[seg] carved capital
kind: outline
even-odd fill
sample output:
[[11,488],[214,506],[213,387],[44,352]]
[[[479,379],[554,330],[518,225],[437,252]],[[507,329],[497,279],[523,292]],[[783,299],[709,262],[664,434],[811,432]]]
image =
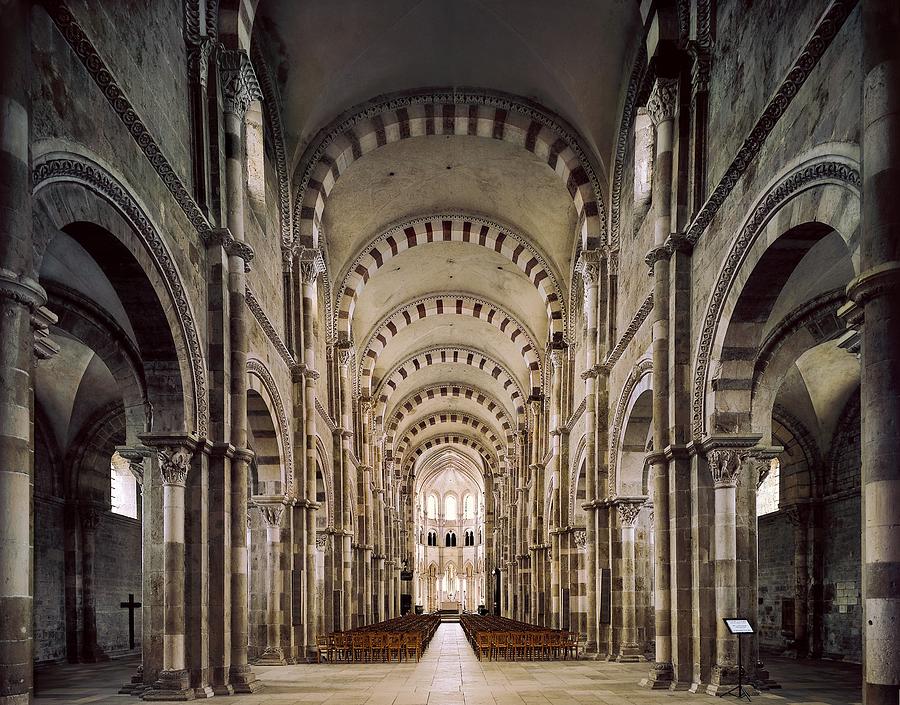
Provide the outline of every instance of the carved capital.
[[576,529],[573,533],[573,539],[577,550],[582,551],[586,551],[587,541],[587,534],[586,530]]
[[739,484],[741,465],[748,456],[748,452],[744,449],[725,448],[716,448],[706,453],[715,488],[735,487]]
[[215,47],[215,42],[209,36],[201,36],[188,43],[188,59],[191,78],[196,81],[205,89],[208,85],[209,65],[209,60]]
[[326,271],[324,259],[321,252],[314,248],[302,248],[298,254],[299,271],[302,284],[307,285],[315,283],[319,275]]
[[227,113],[235,114],[242,121],[252,101],[262,100],[263,95],[256,75],[249,57],[244,50],[224,50],[219,53],[219,68],[222,80],[223,109]]
[[673,120],[677,103],[677,92],[678,84],[676,79],[668,78],[657,78],[647,102],[647,111],[654,125],[658,127],[661,123],[667,120]]
[[279,497],[277,498],[253,498],[253,503],[258,509],[268,528],[277,528],[281,527],[286,505],[283,498]]
[[83,532],[94,532],[99,525],[101,520],[101,513],[98,507],[91,505],[81,505],[79,512],[79,516]]
[[586,290],[592,286],[596,286],[599,282],[600,270],[600,266],[602,258],[602,252],[596,248],[591,250],[583,250],[576,264],[576,268],[584,283]]
[[60,349],[59,345],[52,339],[50,332],[50,326],[57,323],[58,317],[44,305],[32,310],[31,316],[31,320],[34,336],[33,350],[35,357],[39,360],[47,360],[59,353]]
[[230,256],[235,256],[243,259],[246,266],[254,258],[254,251],[250,245],[242,241],[236,240],[231,232],[228,228],[220,228],[210,232],[207,243],[210,245],[219,245]]
[[186,448],[173,446],[165,446],[157,449],[158,459],[164,485],[180,486],[184,487],[189,470],[193,452]]
[[615,505],[620,523],[623,528],[628,527],[633,527],[640,512],[646,500],[641,499],[639,500],[624,500],[618,501]]
[[559,371],[562,366],[564,358],[563,351],[557,348],[555,348],[550,351],[549,355],[549,359],[551,363],[554,370]]
[[341,343],[336,348],[338,356],[338,363],[341,368],[348,370],[355,356],[355,351],[349,343]]

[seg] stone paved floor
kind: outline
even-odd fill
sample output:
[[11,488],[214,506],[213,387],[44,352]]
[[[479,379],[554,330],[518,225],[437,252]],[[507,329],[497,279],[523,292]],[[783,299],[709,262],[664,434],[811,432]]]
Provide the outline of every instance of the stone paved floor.
[[[570,662],[481,663],[476,659],[458,624],[442,625],[419,664],[305,665],[255,669],[267,687],[256,694],[229,698],[227,702],[242,705],[646,705],[654,703],[714,703],[710,696],[685,693],[649,692],[635,685],[646,672],[646,665],[584,661]],[[860,703],[860,667],[826,662],[799,662],[776,658],[769,663],[772,676],[786,687],[753,698],[753,702],[806,705],[854,705]],[[38,691],[35,703],[75,705],[87,704],[112,705],[138,701],[128,696],[114,694],[119,684],[126,680],[137,664],[133,661],[116,661],[95,666],[63,665],[40,669],[36,675]]]

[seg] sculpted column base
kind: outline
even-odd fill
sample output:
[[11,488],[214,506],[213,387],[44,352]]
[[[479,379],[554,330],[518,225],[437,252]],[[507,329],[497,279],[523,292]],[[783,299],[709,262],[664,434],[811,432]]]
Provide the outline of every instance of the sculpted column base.
[[234,687],[230,684],[226,684],[224,685],[213,685],[212,688],[213,694],[216,696],[230,696],[234,694]]
[[194,689],[190,687],[188,670],[184,669],[159,672],[158,680],[153,685],[152,689],[144,693],[142,699],[146,701],[187,701],[195,699]]
[[[715,696],[721,695],[736,687],[738,680],[738,667],[731,665],[716,665],[713,670],[710,684],[706,688],[706,694]],[[743,688],[749,695],[758,695],[758,692],[751,684],[743,683]]]
[[673,678],[673,667],[671,663],[667,662],[654,662],[651,667],[648,676],[640,681],[639,686],[653,690],[662,690],[671,689]]
[[230,684],[233,688],[234,694],[244,694],[257,692],[264,687],[261,681],[260,682],[248,664],[241,666],[232,666],[230,670]]
[[618,653],[615,658],[615,661],[621,663],[632,663],[645,662],[646,660],[641,648],[637,643],[627,643],[621,645]]
[[275,647],[270,647],[266,649],[256,661],[256,664],[270,666],[280,666],[287,665],[287,661],[281,648]]

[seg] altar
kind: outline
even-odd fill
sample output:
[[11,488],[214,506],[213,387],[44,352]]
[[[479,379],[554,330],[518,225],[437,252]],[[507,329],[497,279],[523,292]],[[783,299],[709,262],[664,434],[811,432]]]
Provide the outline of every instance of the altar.
[[452,613],[457,614],[461,613],[461,604],[457,601],[442,601],[440,604],[440,611],[446,613]]

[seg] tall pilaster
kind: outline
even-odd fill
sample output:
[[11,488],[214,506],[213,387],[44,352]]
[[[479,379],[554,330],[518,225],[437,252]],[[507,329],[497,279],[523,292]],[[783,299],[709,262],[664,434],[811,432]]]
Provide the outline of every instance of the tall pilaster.
[[285,512],[285,501],[283,497],[254,497],[254,503],[258,508],[266,526],[267,545],[266,646],[257,663],[261,665],[285,665],[286,661],[280,638],[282,590],[281,565],[282,559],[282,538],[281,534],[283,519]]
[[317,249],[305,248],[298,253],[299,276],[302,286],[302,331],[304,368],[302,378],[305,466],[305,520],[303,542],[305,546],[303,612],[305,619],[303,652],[308,660],[314,657],[317,627],[321,619],[319,603],[316,598],[316,511],[320,508],[317,503],[316,493],[317,479],[317,466],[316,439],[317,435],[316,388],[320,373],[317,369],[315,332],[317,328],[318,312],[317,279],[326,270],[322,254]]
[[669,463],[663,451],[670,443],[669,424],[669,255],[664,246],[671,233],[672,213],[673,138],[674,120],[677,102],[677,80],[668,78],[658,78],[648,100],[647,109],[655,128],[655,157],[652,189],[654,246],[647,258],[653,277],[654,306],[651,315],[652,347],[653,423],[653,452],[648,459],[651,466],[654,513],[655,572],[655,658],[648,676],[641,684],[654,689],[668,688],[673,680],[672,649],[670,548],[669,537]]
[[341,478],[340,495],[336,493],[335,500],[340,506],[338,513],[340,524],[334,527],[339,530],[334,539],[340,544],[339,559],[337,584],[341,586],[341,621],[342,629],[350,629],[352,625],[353,602],[352,565],[353,559],[351,518],[350,509],[353,503],[351,494],[352,452],[351,444],[353,435],[352,402],[353,391],[352,387],[351,368],[355,353],[349,342],[344,342],[338,349],[339,380],[340,390],[340,461],[339,470]]
[[246,372],[247,342],[245,292],[245,256],[240,249],[245,247],[244,183],[244,119],[251,102],[261,99],[262,94],[246,51],[224,50],[218,55],[222,89],[225,154],[227,225],[236,245],[228,255],[231,409],[231,439],[235,449],[231,467],[231,645],[230,682],[236,693],[253,692],[261,687],[248,662],[249,617],[247,587],[248,581],[248,560],[246,544],[248,469],[252,454],[247,449],[247,379]]
[[584,353],[584,369],[582,375],[585,385],[585,497],[590,506],[587,510],[587,520],[585,529],[587,622],[585,652],[592,654],[597,652],[597,607],[596,512],[593,503],[597,496],[597,422],[596,407],[598,319],[598,300],[601,253],[595,250],[584,250],[577,267],[584,287],[585,342]]
[[900,48],[900,5],[893,0],[862,0],[863,59],[862,134],[863,188],[860,259],[861,274],[848,287],[848,295],[864,315],[861,332],[862,475],[863,537],[863,702],[867,705],[895,704],[900,696],[900,589],[900,425],[896,422],[900,415],[900,212],[897,195],[900,184]]
[[560,505],[562,498],[559,490],[561,481],[560,458],[561,449],[560,436],[561,381],[564,361],[564,349],[556,348],[551,350],[549,356],[551,372],[551,391],[549,429],[551,436],[551,457],[548,468],[552,484],[553,514],[547,517],[550,548],[550,598],[549,602],[550,614],[550,627],[559,628],[561,611],[560,588]]
[[197,439],[189,435],[148,434],[140,437],[143,443],[157,451],[156,463],[162,479],[162,532],[164,548],[163,595],[164,614],[162,668],[152,689],[142,696],[147,701],[183,701],[195,699],[195,692],[191,686],[186,657],[185,582],[185,534],[186,506],[185,501],[187,478],[191,468],[192,457],[197,445]]

